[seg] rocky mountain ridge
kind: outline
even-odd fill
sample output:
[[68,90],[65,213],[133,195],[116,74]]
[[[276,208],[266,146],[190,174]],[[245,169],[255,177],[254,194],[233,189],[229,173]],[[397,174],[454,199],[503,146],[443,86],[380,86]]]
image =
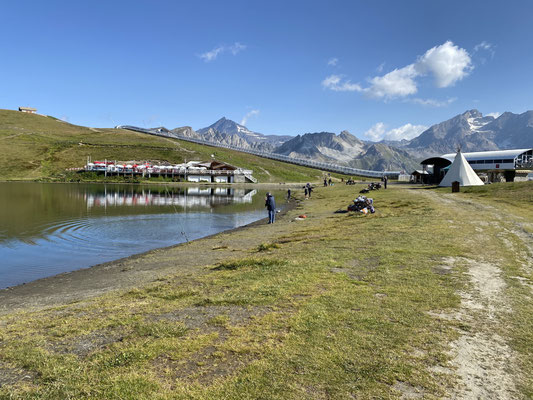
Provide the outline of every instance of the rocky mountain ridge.
[[417,137],[407,142],[399,143],[388,143],[394,146],[400,148],[419,158],[453,152],[459,147],[465,152],[476,151],[505,150],[504,149],[533,147],[533,111],[527,111],[521,114],[506,112],[496,118],[492,116],[484,116],[477,110],[473,108],[448,120],[432,126]]
[[251,131],[246,127],[224,117],[209,126],[196,131],[188,126],[176,128],[171,130],[161,127],[150,129],[152,133],[169,137],[187,137],[254,150],[277,153],[297,158],[303,158],[374,170],[401,170],[410,171],[420,167],[419,162],[426,157],[454,152],[459,146],[464,152],[533,147],[533,111],[528,111],[521,114],[506,112],[497,117],[491,116],[483,116],[478,110],[472,109],[432,126],[412,140],[372,142],[361,140],[347,131],[343,131],[339,135],[329,132],[308,133],[295,136],[266,135]]
[[343,131],[339,135],[329,132],[310,133],[299,135],[277,147],[273,152],[297,158],[305,158],[320,161],[340,164],[363,169],[380,170],[411,170],[417,168],[418,163],[405,151],[395,148],[383,143],[364,142],[347,131]]
[[231,145],[247,149],[252,149],[269,152],[273,151],[275,147],[292,138],[291,136],[267,135],[251,131],[246,127],[223,117],[213,124],[205,128],[198,129],[197,133],[205,140],[223,144]]

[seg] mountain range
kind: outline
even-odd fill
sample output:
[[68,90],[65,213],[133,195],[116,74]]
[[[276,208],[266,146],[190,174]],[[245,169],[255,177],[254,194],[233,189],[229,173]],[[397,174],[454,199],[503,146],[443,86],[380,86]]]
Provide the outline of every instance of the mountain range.
[[271,151],[283,143],[292,138],[292,136],[270,135],[266,135],[251,131],[246,127],[224,117],[213,124],[205,128],[199,129],[197,132],[206,140],[212,139],[220,143],[235,145],[234,140],[245,142],[243,143],[245,149],[247,144],[251,148],[261,149],[265,151]]
[[480,151],[499,150],[515,148],[527,148],[533,146],[533,111],[528,111],[521,114],[514,114],[510,112],[505,112],[496,118],[492,116],[484,116],[475,108],[441,123],[432,126],[417,137],[407,142],[396,144],[401,148],[418,157],[424,157],[439,154],[453,152],[459,147],[464,151]]
[[224,117],[209,126],[196,131],[187,126],[169,130],[163,127],[153,128],[151,132],[162,136],[175,137],[183,136],[237,147],[281,154],[291,157],[323,161],[365,169],[380,170],[400,170],[411,171],[420,167],[419,161],[430,156],[454,152],[460,147],[464,152],[533,147],[533,111],[528,111],[521,114],[506,112],[497,117],[491,116],[483,116],[477,109],[469,110],[450,119],[432,126],[412,140],[373,142],[361,140],[347,131],[343,131],[339,134],[328,132],[307,133],[295,136],[267,135],[251,131],[246,127]]

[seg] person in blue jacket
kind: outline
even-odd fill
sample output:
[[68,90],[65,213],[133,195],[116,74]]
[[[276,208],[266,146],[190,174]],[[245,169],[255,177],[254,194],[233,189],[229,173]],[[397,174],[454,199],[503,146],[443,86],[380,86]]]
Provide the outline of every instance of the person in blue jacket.
[[270,192],[268,192],[266,198],[265,207],[267,207],[269,218],[269,224],[273,224],[275,220],[276,207],[275,200],[273,196]]

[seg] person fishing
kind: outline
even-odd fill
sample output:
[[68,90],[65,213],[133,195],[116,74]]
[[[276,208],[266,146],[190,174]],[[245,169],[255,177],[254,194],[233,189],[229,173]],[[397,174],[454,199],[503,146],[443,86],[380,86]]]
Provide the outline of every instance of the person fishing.
[[269,191],[266,196],[265,206],[268,210],[269,220],[268,224],[273,224],[275,220],[276,206],[274,197]]

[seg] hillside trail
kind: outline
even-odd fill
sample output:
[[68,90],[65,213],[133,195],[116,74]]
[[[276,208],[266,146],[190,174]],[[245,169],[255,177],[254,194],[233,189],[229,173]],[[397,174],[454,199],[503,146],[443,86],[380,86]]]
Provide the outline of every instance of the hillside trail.
[[[459,338],[450,344],[451,367],[439,372],[455,374],[457,378],[457,384],[449,390],[448,399],[496,399],[509,400],[522,398],[515,385],[521,378],[521,372],[517,365],[517,355],[511,348],[505,335],[506,327],[505,316],[513,312],[511,301],[506,294],[507,285],[504,275],[503,267],[505,260],[501,259],[492,251],[491,246],[501,246],[514,253],[517,265],[525,274],[532,271],[533,235],[526,229],[533,227],[533,222],[490,205],[450,193],[444,194],[429,190],[417,190],[418,193],[454,211],[456,217],[449,221],[451,229],[466,224],[474,228],[475,234],[464,239],[466,245],[473,249],[468,258],[458,257],[449,257],[443,261],[448,269],[463,268],[467,281],[465,287],[457,293],[461,299],[461,307],[453,314],[435,313],[435,317],[450,321],[455,321],[470,328],[458,330]],[[533,288],[524,277],[508,277],[517,279],[523,284]]]
[[12,139],[19,136],[24,135],[28,135],[33,134],[30,132],[22,132],[24,133],[19,133],[7,136],[0,138],[0,140],[3,140]]
[[185,148],[181,146],[179,142],[176,141],[176,139],[164,137],[162,135],[160,138],[164,139],[164,140],[169,142],[175,145],[175,147],[181,151],[183,151],[189,153],[197,153],[193,150],[190,150]]

